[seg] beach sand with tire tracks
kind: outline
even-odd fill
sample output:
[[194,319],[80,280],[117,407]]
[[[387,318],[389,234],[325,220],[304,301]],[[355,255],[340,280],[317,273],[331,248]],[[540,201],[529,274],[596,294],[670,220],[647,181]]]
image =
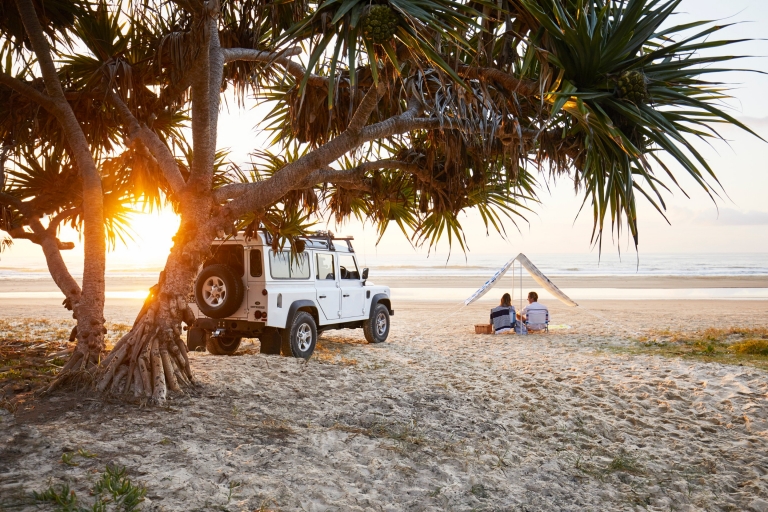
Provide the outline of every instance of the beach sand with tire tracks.
[[[87,505],[89,491],[107,464],[124,465],[132,481],[147,487],[146,510],[768,510],[768,378],[756,368],[621,353],[633,335],[652,329],[698,329],[711,326],[724,307],[721,301],[620,301],[586,303],[583,310],[552,305],[553,324],[570,326],[545,335],[487,336],[473,334],[472,324],[486,320],[487,305],[457,308],[441,303],[416,302],[396,304],[390,339],[382,345],[366,345],[360,330],[327,332],[310,362],[258,354],[258,345],[245,343],[235,357],[192,354],[193,366],[202,385],[188,395],[175,398],[162,407],[145,407],[62,393],[20,406],[15,416],[0,409],[0,492],[6,505],[23,502],[29,492],[67,481]],[[753,326],[768,325],[765,301],[729,301],[729,322]],[[62,464],[61,453],[81,448],[96,458],[74,457],[77,466]]]

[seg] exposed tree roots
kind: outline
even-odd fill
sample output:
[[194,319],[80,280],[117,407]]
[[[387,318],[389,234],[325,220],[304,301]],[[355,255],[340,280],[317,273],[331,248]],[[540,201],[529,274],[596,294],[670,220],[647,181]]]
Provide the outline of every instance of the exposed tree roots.
[[195,380],[190,365],[186,346],[180,336],[181,321],[192,323],[194,317],[186,302],[186,297],[180,295],[175,297],[150,297],[145,304],[131,331],[121,338],[109,354],[101,363],[95,377],[96,389],[100,392],[108,392],[112,394],[132,394],[136,397],[150,398],[155,402],[161,402],[166,399],[168,391],[181,392],[183,388],[195,385]]
[[[69,341],[78,341],[77,346],[63,368],[43,392],[48,393],[65,384],[72,384],[77,385],[84,382],[92,381],[94,374],[98,371],[99,364],[105,353],[104,335],[106,334],[105,321],[104,317],[99,319],[86,317],[72,330]],[[82,325],[88,325],[89,329],[83,328]]]

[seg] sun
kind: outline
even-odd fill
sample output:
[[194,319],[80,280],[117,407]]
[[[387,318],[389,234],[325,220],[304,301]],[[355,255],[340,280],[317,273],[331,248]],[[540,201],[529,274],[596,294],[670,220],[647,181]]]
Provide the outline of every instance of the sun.
[[179,227],[180,218],[168,207],[149,213],[135,213],[130,215],[130,229],[133,240],[127,239],[125,244],[118,244],[114,251],[109,254],[107,258],[108,270],[114,271],[121,270],[158,270],[163,268],[167,257],[173,244],[172,239]]

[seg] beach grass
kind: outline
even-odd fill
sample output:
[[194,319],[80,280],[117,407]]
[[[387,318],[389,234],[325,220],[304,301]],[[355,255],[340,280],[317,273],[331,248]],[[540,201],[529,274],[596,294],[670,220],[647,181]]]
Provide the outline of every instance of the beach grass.
[[[31,318],[21,319],[0,319],[0,406],[13,412],[24,397],[45,385],[53,378],[68,359],[75,347],[75,343],[69,341],[71,328],[56,321]],[[108,350],[130,329],[130,325],[119,323],[106,323],[107,331],[105,338]]]
[[663,330],[650,331],[647,335],[637,339],[628,347],[614,348],[615,351],[685,358],[708,362],[751,366],[768,371],[768,327],[745,328],[739,327],[729,327],[727,328],[710,328],[690,332]]

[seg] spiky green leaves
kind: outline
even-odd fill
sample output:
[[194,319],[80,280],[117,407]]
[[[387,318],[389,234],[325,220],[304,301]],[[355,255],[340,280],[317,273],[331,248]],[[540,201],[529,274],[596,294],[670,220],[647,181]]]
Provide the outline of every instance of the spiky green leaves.
[[626,100],[638,105],[646,102],[649,96],[646,83],[646,77],[642,72],[636,71],[628,71],[621,75],[617,82],[617,93],[619,98]]
[[376,44],[383,44],[391,40],[394,36],[399,23],[399,16],[387,5],[372,5],[363,20],[362,29],[364,38]]

